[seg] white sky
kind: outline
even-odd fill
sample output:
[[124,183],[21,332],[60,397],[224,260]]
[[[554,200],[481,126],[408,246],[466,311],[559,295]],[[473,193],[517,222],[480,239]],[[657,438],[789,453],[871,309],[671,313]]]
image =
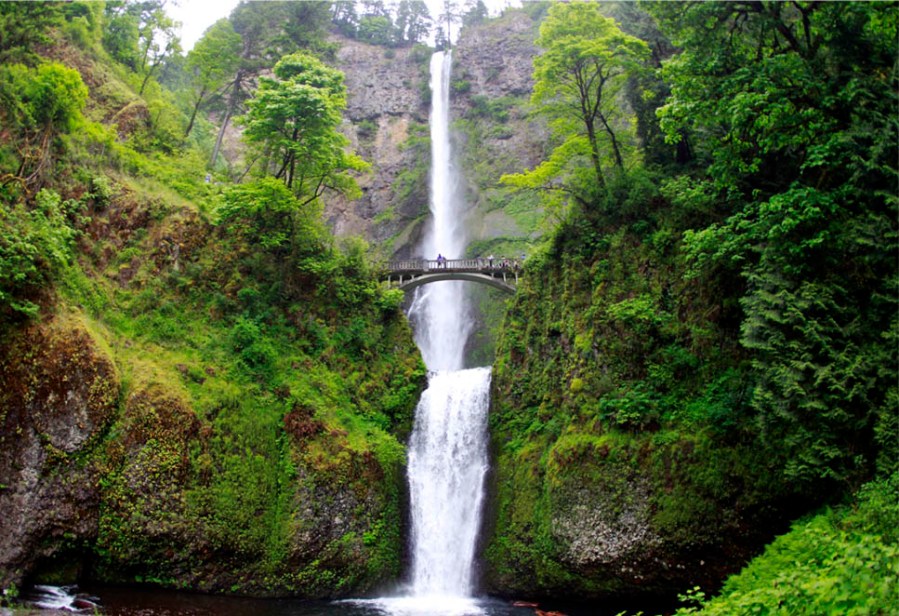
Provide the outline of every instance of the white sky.
[[228,16],[240,0],[175,0],[178,4],[169,3],[166,7],[166,11],[170,17],[182,23],[181,32],[181,42],[184,53],[188,52],[210,26],[220,19]]
[[[182,23],[181,32],[181,41],[184,53],[188,52],[199,39],[208,27],[215,23],[219,19],[228,16],[240,0],[172,0],[166,7],[167,13],[173,18]],[[520,4],[520,0],[483,0],[492,14],[497,14],[507,6]],[[426,0],[433,18],[437,16],[442,9],[443,0]]]

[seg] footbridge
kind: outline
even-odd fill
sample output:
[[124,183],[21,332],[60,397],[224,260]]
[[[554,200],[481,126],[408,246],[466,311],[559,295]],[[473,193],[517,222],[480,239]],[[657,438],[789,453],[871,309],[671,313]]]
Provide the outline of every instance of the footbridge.
[[443,259],[435,260],[415,259],[389,262],[383,278],[405,292],[422,285],[438,281],[451,280],[469,281],[488,285],[509,293],[515,292],[521,265],[520,260],[512,259],[479,258],[475,259]]

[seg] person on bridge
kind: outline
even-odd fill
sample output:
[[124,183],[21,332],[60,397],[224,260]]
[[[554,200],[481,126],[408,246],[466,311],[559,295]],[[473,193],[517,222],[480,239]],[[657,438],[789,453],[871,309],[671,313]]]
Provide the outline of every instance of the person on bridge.
[[492,269],[493,268],[494,256],[493,254],[490,254],[487,259],[488,259],[488,267]]
[[444,258],[442,254],[438,254],[437,260],[438,266],[438,268],[442,268],[441,267],[445,268],[446,266],[446,261],[445,256]]

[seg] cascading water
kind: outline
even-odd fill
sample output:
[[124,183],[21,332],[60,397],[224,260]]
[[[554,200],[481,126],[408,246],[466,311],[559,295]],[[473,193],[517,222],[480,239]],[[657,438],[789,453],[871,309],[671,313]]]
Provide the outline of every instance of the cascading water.
[[[429,259],[437,259],[438,253],[450,259],[463,257],[466,241],[462,223],[463,213],[455,192],[456,181],[451,159],[449,129],[449,86],[451,66],[451,52],[437,52],[432,57],[430,66],[432,103],[430,122],[432,163],[430,181],[430,208],[432,219],[421,246],[422,254]],[[470,322],[466,317],[464,282],[443,282],[420,287],[410,310],[410,316],[415,326],[415,337],[426,365],[432,371],[458,370],[462,368],[464,348],[470,329]]]
[[[409,446],[409,478],[412,521],[412,595],[470,597],[473,591],[473,565],[483,497],[483,481],[487,468],[486,431],[490,368],[462,370],[465,345],[469,334],[462,282],[441,282],[422,287],[411,308],[411,315],[416,324],[416,339],[430,372],[429,385],[417,407],[415,425]],[[431,61],[432,112],[431,118],[432,162],[430,203],[433,223],[421,247],[429,259],[440,254],[452,258],[462,257],[465,244],[461,205],[455,194],[455,178],[451,161],[449,131],[449,90],[451,52],[436,52]]]
[[467,597],[473,592],[473,563],[483,495],[483,481],[487,466],[486,453],[486,415],[489,399],[490,368],[433,373],[416,411],[416,425],[409,447],[409,469],[413,533],[412,538],[413,557],[412,594],[420,596],[433,595]]
[[[474,559],[481,514],[487,459],[487,410],[489,402],[490,368],[463,369],[465,345],[470,331],[463,283],[444,281],[419,287],[408,314],[415,328],[415,338],[429,371],[429,384],[416,409],[415,424],[409,445],[408,464],[412,529],[412,560],[411,583],[406,597],[376,600],[380,609],[395,615],[449,615],[466,616],[488,613],[474,599]],[[431,115],[432,166],[430,207],[433,221],[422,243],[423,256],[433,260],[440,254],[448,258],[461,258],[465,248],[462,207],[456,195],[449,136],[449,84],[452,52],[436,52],[431,61],[432,110]]]

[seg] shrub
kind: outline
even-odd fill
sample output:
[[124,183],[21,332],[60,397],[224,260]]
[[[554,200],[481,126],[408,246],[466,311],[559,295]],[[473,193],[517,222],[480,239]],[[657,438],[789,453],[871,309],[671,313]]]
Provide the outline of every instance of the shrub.
[[60,268],[68,262],[71,254],[71,242],[76,232],[67,223],[67,210],[75,205],[70,201],[63,203],[59,195],[49,190],[41,190],[36,197],[34,208],[29,208],[22,203],[0,208],[0,320],[15,315],[35,316],[39,308],[30,298],[38,288],[49,283]]

